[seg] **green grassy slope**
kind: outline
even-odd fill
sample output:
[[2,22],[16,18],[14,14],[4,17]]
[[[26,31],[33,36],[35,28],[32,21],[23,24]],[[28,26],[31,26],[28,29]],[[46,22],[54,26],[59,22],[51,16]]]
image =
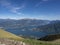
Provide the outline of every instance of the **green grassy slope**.
[[19,40],[24,38],[20,37],[19,37],[13,34],[3,30],[4,29],[0,29],[0,38],[5,38],[14,39]]
[[22,41],[28,43],[31,45],[60,45],[60,39],[52,41],[42,41],[31,39],[26,39]]
[[3,30],[4,29],[0,29],[0,38],[5,38],[14,39],[15,40],[24,42],[29,44],[30,45],[60,45],[60,39],[53,41],[43,41],[32,39],[25,39],[21,37],[17,36],[13,34]]
[[48,35],[39,39],[39,40],[48,41],[52,41],[60,39],[60,34],[50,34],[52,35]]

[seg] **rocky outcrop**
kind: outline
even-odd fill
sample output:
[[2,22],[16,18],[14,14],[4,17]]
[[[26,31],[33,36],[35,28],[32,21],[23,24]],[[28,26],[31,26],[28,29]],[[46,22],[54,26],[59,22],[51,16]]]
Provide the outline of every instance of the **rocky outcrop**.
[[0,38],[0,44],[3,45],[30,45],[26,43],[21,41],[16,41],[8,39],[6,39]]

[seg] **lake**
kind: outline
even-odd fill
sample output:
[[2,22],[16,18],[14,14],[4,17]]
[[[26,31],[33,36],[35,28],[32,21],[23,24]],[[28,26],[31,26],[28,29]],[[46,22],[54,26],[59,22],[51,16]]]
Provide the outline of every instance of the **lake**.
[[23,30],[17,29],[13,29],[9,28],[11,29],[4,29],[7,31],[17,35],[21,35],[27,37],[33,37],[40,38],[45,36],[49,34],[56,34],[56,32],[54,31],[50,31],[46,30],[42,31],[38,31],[28,30]]

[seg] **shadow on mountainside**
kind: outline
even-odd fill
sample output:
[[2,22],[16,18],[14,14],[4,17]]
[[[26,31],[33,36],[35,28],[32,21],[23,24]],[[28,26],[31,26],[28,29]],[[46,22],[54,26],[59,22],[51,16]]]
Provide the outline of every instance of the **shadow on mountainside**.
[[53,35],[48,35],[37,40],[48,41],[53,41],[59,39],[60,39],[60,34],[57,34]]

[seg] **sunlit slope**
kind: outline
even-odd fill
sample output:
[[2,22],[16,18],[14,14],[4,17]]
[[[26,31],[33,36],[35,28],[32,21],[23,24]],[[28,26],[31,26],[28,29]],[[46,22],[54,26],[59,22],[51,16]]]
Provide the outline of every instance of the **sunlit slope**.
[[16,40],[14,39],[18,40],[17,39],[22,41],[31,45],[60,45],[60,39],[59,39],[52,41],[44,41],[31,39],[25,39],[21,37],[17,36],[13,34],[3,30],[4,29],[0,29],[0,38],[7,38],[12,39]]
[[0,38],[5,38],[16,39],[24,39],[21,37],[19,37],[13,34],[3,30],[4,29],[0,29]]

